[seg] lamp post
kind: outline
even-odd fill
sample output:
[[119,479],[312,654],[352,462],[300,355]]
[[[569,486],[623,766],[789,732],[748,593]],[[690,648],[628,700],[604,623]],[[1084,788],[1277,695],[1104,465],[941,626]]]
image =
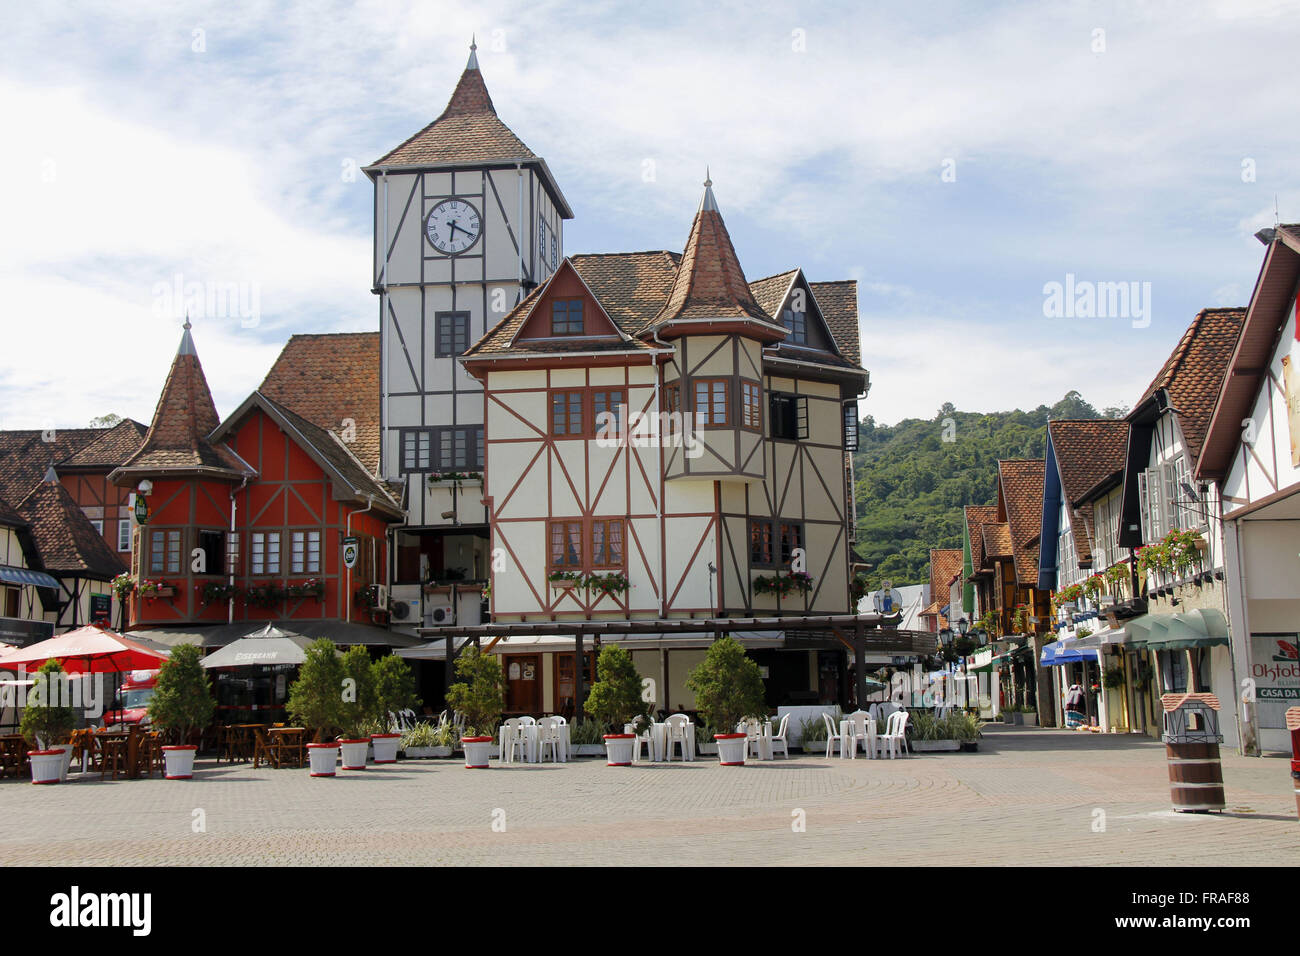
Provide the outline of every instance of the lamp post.
[[[970,708],[969,691],[969,675],[967,667],[967,662],[968,654],[962,653],[963,690],[964,706],[968,709]],[[965,617],[958,619],[957,626],[958,631],[963,641],[966,637],[970,627],[970,622]],[[964,648],[966,651],[970,648]]]

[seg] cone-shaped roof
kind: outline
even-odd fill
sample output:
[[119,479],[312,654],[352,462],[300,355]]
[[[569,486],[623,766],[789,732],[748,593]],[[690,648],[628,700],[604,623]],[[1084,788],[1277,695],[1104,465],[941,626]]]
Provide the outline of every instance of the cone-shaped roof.
[[476,46],[472,44],[468,63],[444,111],[430,124],[377,161],[373,166],[423,166],[450,163],[471,163],[510,160],[535,160],[539,158],[498,118],[477,61]]
[[139,450],[129,457],[111,477],[126,474],[164,474],[170,472],[214,472],[239,477],[249,473],[248,467],[230,449],[209,442],[206,436],[219,426],[219,418],[190,331],[190,324],[187,319],[179,348],[165,383],[150,426]]
[[676,320],[691,319],[755,319],[771,325],[772,320],[757,302],[746,280],[713,193],[711,179],[706,179],[704,193],[687,241],[668,301],[650,325],[657,326]]

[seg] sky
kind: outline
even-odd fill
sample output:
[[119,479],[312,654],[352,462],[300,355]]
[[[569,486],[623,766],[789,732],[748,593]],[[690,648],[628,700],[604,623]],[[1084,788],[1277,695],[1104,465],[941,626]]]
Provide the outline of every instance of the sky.
[[1076,389],[1095,406],[1133,405],[1200,307],[1247,305],[1265,251],[1252,234],[1275,221],[1300,221],[1300,131],[1287,69],[1300,42],[1300,5],[1278,2],[809,4],[433,3],[197,4],[105,1],[85,10],[61,3],[30,4],[0,35],[0,428],[75,427],[110,411],[148,423],[180,338],[182,292],[193,283],[225,295],[214,314],[193,316],[193,335],[220,413],[228,414],[258,385],[291,333],[378,329],[378,302],[370,291],[372,185],[359,171],[440,114],[465,64],[471,35],[498,114],[551,168],[576,215],[564,228],[566,253],[682,249],[707,169],[745,273],[752,280],[800,265],[811,280],[858,279],[863,361],[873,383],[860,411],[882,423],[932,415],[947,401],[968,412],[1037,407]]

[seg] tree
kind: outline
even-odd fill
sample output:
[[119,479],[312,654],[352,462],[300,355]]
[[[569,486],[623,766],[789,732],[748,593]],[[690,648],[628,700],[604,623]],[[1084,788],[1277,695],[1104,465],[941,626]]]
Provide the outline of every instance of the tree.
[[729,635],[714,642],[709,649],[704,660],[689,675],[687,685],[695,694],[697,710],[718,733],[732,733],[742,719],[763,717],[766,709],[765,688],[757,664],[745,655],[743,647]]
[[477,647],[470,646],[462,652],[455,665],[456,674],[464,680],[454,684],[447,691],[447,701],[454,709],[462,714],[466,722],[466,736],[493,736],[504,705],[503,678],[499,661],[495,656],[482,653]]
[[642,732],[642,725],[648,722],[648,708],[642,697],[642,680],[629,653],[618,645],[609,644],[602,648],[597,664],[598,679],[591,688],[584,706],[585,711],[614,733],[622,733],[626,723],[637,723],[636,733]]
[[211,721],[216,705],[211,693],[209,680],[201,664],[201,650],[197,645],[181,644],[174,648],[169,658],[160,667],[154,690],[147,708],[151,724],[161,731],[178,734],[181,743],[185,743],[193,730],[203,728]]
[[368,736],[367,726],[378,718],[378,714],[371,660],[366,646],[358,644],[350,647],[343,655],[340,662],[343,677],[339,726],[346,739],[359,739]]
[[89,423],[88,427],[95,428],[109,428],[118,424],[123,420],[121,416],[111,412],[106,414],[92,419]]
[[419,707],[421,702],[416,693],[415,673],[408,662],[393,653],[374,662],[371,666],[374,696],[379,719],[386,722],[389,714],[408,708],[413,709]]
[[343,688],[344,670],[333,643],[326,638],[319,638],[308,647],[297,679],[290,688],[287,710],[290,716],[307,727],[316,729],[315,741],[322,742],[343,724]]
[[55,744],[63,743],[75,725],[75,715],[71,706],[58,706],[69,700],[69,690],[66,676],[60,661],[51,659],[42,664],[34,676],[33,683],[27,695],[20,724],[20,732],[27,741],[39,748],[47,748]]

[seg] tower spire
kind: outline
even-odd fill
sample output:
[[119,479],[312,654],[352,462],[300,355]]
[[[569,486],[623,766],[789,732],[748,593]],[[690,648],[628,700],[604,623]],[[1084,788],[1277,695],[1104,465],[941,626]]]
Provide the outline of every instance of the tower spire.
[[708,211],[719,212],[718,206],[712,190],[712,181],[708,166],[706,164],[706,179],[703,184],[705,189],[698,212]]
[[476,53],[476,36],[472,34],[470,53],[466,68],[468,70],[478,70],[479,68]]

